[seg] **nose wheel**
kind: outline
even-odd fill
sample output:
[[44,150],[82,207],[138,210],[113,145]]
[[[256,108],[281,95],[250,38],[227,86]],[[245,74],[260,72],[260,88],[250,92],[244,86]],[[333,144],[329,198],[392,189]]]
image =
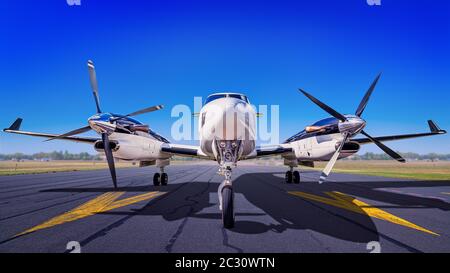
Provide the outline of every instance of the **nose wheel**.
[[167,173],[165,173],[163,168],[161,168],[161,173],[155,173],[153,179],[153,185],[156,186],[160,186],[160,185],[164,186],[168,184],[168,177]]
[[229,229],[234,227],[235,220],[234,215],[234,194],[233,190],[231,186],[225,186],[222,190],[222,219],[224,228],[225,228]]
[[232,187],[231,174],[231,169],[225,169],[224,172],[225,180],[220,184],[218,189],[219,203],[219,207],[222,212],[222,217],[223,227],[229,229],[233,228],[235,223],[234,208],[234,192]]

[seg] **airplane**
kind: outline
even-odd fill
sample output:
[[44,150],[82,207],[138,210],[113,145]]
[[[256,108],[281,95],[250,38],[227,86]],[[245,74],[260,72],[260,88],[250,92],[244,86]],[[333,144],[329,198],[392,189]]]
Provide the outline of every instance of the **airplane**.
[[[376,77],[362,99],[354,114],[342,114],[332,108],[302,89],[298,90],[331,116],[316,122],[278,145],[256,146],[256,119],[258,115],[244,94],[231,92],[217,93],[209,95],[198,115],[199,121],[199,146],[172,143],[162,136],[151,130],[148,125],[141,123],[132,117],[162,109],[163,105],[153,106],[124,115],[101,111],[98,88],[94,64],[90,59],[87,63],[91,86],[96,106],[96,114],[88,118],[87,125],[63,134],[54,134],[30,132],[19,130],[23,119],[19,118],[8,128],[4,128],[3,132],[48,138],[46,141],[59,139],[91,144],[97,152],[104,152],[108,164],[114,187],[117,188],[117,180],[114,159],[138,161],[140,167],[154,165],[161,170],[153,175],[153,186],[163,186],[168,184],[168,176],[165,170],[173,156],[187,156],[217,161],[220,175],[224,176],[224,181],[218,186],[219,208],[222,213],[222,220],[224,228],[233,228],[235,220],[234,211],[234,198],[232,178],[232,171],[239,161],[267,156],[281,156],[288,169],[285,175],[285,183],[300,183],[300,172],[295,170],[299,165],[313,167],[315,161],[328,161],[319,178],[319,184],[326,180],[337,160],[357,153],[362,145],[373,143],[394,159],[404,163],[405,159],[382,142],[404,139],[445,134],[432,120],[428,120],[430,132],[410,134],[373,137],[365,131],[366,121],[361,117],[381,74]],[[97,132],[101,138],[75,136],[91,130]],[[360,133],[366,138],[353,138]]]

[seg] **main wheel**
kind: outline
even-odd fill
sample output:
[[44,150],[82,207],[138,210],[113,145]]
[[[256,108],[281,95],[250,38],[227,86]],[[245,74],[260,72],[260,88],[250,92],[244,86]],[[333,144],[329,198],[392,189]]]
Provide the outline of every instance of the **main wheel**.
[[228,186],[227,186],[222,189],[222,214],[223,226],[228,229],[233,228],[234,226],[235,219],[234,218],[234,196],[232,188]]
[[155,186],[159,186],[160,184],[160,175],[159,173],[155,173],[153,179],[153,185]]
[[168,184],[168,177],[167,173],[162,173],[160,178],[161,184],[162,185],[164,186]]
[[293,181],[295,184],[299,184],[300,182],[300,173],[298,171],[294,171],[293,174]]
[[293,175],[291,171],[287,171],[286,174],[285,179],[286,183],[292,183],[292,180],[293,176],[292,178]]

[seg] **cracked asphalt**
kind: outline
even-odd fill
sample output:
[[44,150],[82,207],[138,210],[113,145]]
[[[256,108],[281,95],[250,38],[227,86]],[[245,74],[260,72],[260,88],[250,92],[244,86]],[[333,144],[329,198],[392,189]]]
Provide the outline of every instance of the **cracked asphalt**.
[[86,171],[0,177],[0,252],[69,252],[66,245],[71,241],[79,242],[82,252],[229,252],[233,253],[264,252],[370,252],[369,241],[380,245],[380,252],[450,252],[450,181],[419,181],[334,173],[326,184],[318,185],[319,171],[301,170],[301,184],[284,184],[284,167],[240,164],[233,173],[235,200],[236,224],[232,230],[223,229],[218,205],[217,188],[223,177],[216,174],[217,166],[214,162],[189,165],[176,165],[167,167],[170,185],[157,187],[152,186],[152,177],[156,167],[118,169],[119,188],[113,191],[108,170]]

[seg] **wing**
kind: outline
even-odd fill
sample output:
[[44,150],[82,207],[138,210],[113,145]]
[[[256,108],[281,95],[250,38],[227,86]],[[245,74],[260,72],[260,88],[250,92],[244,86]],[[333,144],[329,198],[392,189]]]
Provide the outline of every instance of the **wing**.
[[282,144],[284,145],[276,145],[264,146],[260,146],[256,148],[256,157],[268,156],[279,155],[285,155],[292,152],[293,151],[290,145]]
[[207,159],[215,159],[209,157],[201,151],[200,147],[198,146],[187,145],[168,143],[163,143],[161,147],[161,151],[168,154],[173,155],[175,155],[187,157],[193,157]]
[[276,145],[257,146],[254,152],[243,158],[244,160],[251,159],[268,156],[285,155],[283,156],[289,155],[293,153],[293,151],[290,145],[291,144],[280,144]]
[[59,134],[54,134],[42,133],[23,131],[20,130],[20,126],[22,122],[22,118],[19,118],[8,128],[3,129],[3,131],[9,133],[26,135],[47,138],[51,138],[58,137],[59,140],[60,139],[77,142],[86,143],[92,144],[101,139],[98,138],[92,137],[77,137],[73,136],[59,137]]
[[[387,136],[375,137],[373,138],[381,142],[385,141],[389,141],[414,138],[429,136],[442,134],[446,134],[447,133],[445,130],[441,130],[432,120],[428,120],[428,124],[431,132],[413,134],[395,135]],[[357,142],[360,144],[365,144],[372,143],[372,141],[368,138],[358,138],[356,139],[352,139],[351,141]]]

